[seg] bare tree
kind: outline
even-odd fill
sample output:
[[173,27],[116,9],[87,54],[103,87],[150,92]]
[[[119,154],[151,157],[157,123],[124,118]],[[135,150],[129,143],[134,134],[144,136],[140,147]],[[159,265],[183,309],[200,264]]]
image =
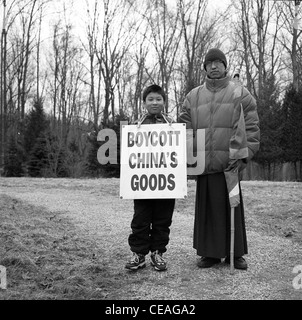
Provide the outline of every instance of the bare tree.
[[40,8],[39,23],[38,32],[36,45],[37,49],[36,60],[37,61],[36,66],[36,96],[38,100],[40,97],[40,55],[41,39],[41,35],[42,17],[43,12],[42,7]]
[[179,0],[178,5],[181,12],[181,20],[183,33],[185,56],[183,63],[184,65],[182,69],[185,71],[185,94],[202,82],[202,60],[209,46],[213,41],[215,30],[215,25],[217,25],[216,19],[211,21],[207,20],[207,12],[208,0],[198,0],[198,3],[191,1]]
[[183,48],[177,67],[178,71],[177,76],[174,76],[174,87],[175,99],[177,108],[176,113],[177,114],[186,94],[195,87],[203,83],[204,77],[205,75],[203,71],[203,59],[210,46],[220,46],[219,41],[219,37],[215,37],[221,20],[224,20],[224,16],[219,14],[215,15],[209,15],[208,0],[198,0],[197,2],[193,0],[178,0],[178,9],[180,13],[180,17],[182,32],[182,42]]
[[287,53],[290,58],[290,63],[284,62],[286,66],[292,73],[293,77],[292,79],[294,87],[297,91],[301,89],[302,77],[302,46],[301,37],[302,31],[298,27],[298,23],[300,14],[297,14],[302,10],[300,1],[294,0],[296,1],[289,1],[277,2],[277,6],[278,10],[282,16],[282,30],[278,39]]
[[[0,131],[0,170],[1,170],[4,163],[5,156],[6,152],[7,134],[7,105],[6,82],[6,47],[7,43],[6,36],[6,1],[4,0],[3,3],[3,24],[1,36],[1,58],[0,81],[0,122],[1,126]],[[2,172],[0,171],[0,176]]]
[[53,125],[55,130],[59,129],[58,133],[62,141],[63,145],[67,145],[68,134],[70,129],[70,125],[74,117],[78,116],[82,112],[78,108],[81,102],[81,92],[84,88],[80,86],[84,83],[80,80],[84,78],[84,66],[82,62],[82,50],[78,48],[77,44],[73,42],[72,27],[68,24],[62,27],[60,25],[59,21],[54,27],[53,49],[54,53],[52,63],[50,64],[53,75],[52,73],[50,84],[52,88],[53,113]]
[[124,107],[123,113],[130,115],[136,120],[142,112],[142,92],[147,82],[153,78],[152,72],[154,69],[151,62],[151,70],[149,70],[150,65],[147,61],[151,60],[150,51],[151,46],[149,39],[150,34],[149,29],[149,25],[145,23],[144,18],[148,10],[147,6],[142,5],[143,3],[138,1],[136,6],[131,8],[134,8],[132,15],[133,15],[133,19],[136,23],[131,30],[132,36],[134,40],[129,48],[129,52],[125,56],[122,63],[120,75],[124,85],[117,84],[123,88],[124,94],[123,92],[124,98],[122,103]]
[[131,99],[133,99],[134,113],[134,118],[137,119],[138,115],[142,113],[142,101],[141,97],[143,89],[146,83],[147,79],[145,71],[148,52],[148,45],[146,45],[146,35],[147,29],[146,29],[143,35],[143,40],[139,43],[137,51],[134,54],[133,60],[134,60],[136,67],[136,69],[135,80],[133,85],[134,89],[134,93],[132,97],[131,95]]
[[102,98],[101,91],[102,77],[101,66],[98,62],[98,48],[101,42],[102,35],[101,31],[99,27],[100,23],[100,16],[99,7],[100,1],[95,0],[92,8],[87,0],[86,2],[87,12],[87,17],[86,32],[88,43],[87,45],[83,44],[83,46],[88,56],[89,61],[88,66],[89,80],[85,81],[89,88],[89,104],[88,117],[92,119],[93,129],[97,132],[99,131],[100,123],[100,117],[102,113],[101,106]]
[[[7,136],[7,132],[10,130],[17,132],[17,128],[22,133],[25,114],[26,103],[30,95],[33,85],[35,81],[33,55],[35,51],[36,24],[38,20],[38,13],[48,0],[41,0],[27,1],[23,0],[17,1],[8,1],[9,5],[4,13],[2,37],[1,62],[2,66],[1,71],[1,97],[2,101],[1,106],[3,115],[2,120],[5,119],[3,129],[4,133],[1,138],[3,140],[1,146],[6,144]],[[6,9],[7,1],[3,1],[4,8]],[[2,156],[4,148],[2,148]]]
[[[32,41],[33,41],[32,36],[32,30],[34,26],[37,7],[37,0],[30,1],[29,11],[25,13],[26,14],[21,13],[22,28],[24,42],[22,44],[23,49],[22,56],[22,61],[20,60],[23,70],[23,74],[21,79],[20,77],[20,93],[19,91],[20,101],[21,119],[24,119],[25,113],[25,105],[28,93],[31,87],[28,83],[28,79],[29,59],[31,51]],[[27,15],[29,12],[29,16]]]
[[[158,65],[156,77],[154,81],[160,84],[165,90],[167,97],[169,97],[170,82],[172,75],[175,70],[175,64],[181,37],[182,30],[179,23],[180,19],[180,12],[177,7],[175,10],[168,5],[166,0],[153,0],[147,2],[147,10],[144,16],[148,24],[151,35],[150,41],[154,48],[156,55],[156,61]],[[165,112],[169,113],[169,99],[167,99],[166,108]]]
[[110,0],[104,0],[104,19],[103,28],[102,43],[97,53],[98,62],[100,65],[104,84],[105,96],[103,111],[103,123],[106,127],[109,122],[109,115],[111,115],[113,122],[115,118],[115,103],[116,75],[117,75],[124,57],[133,41],[132,34],[129,30],[132,30],[134,23],[127,24],[127,19],[132,5],[131,1],[124,0],[113,4]]
[[[258,100],[264,102],[268,97],[268,95],[273,94],[277,87],[277,82],[278,74],[282,71],[283,67],[281,61],[282,51],[277,41],[281,26],[280,18],[282,13],[278,10],[275,2],[264,0],[250,1],[252,0],[240,0],[238,6],[236,6],[239,23],[236,28],[236,33],[239,37],[242,46],[238,47],[238,51],[242,53],[242,57],[245,66],[247,87],[254,95]],[[274,91],[267,93],[268,83],[274,83],[270,88]]]

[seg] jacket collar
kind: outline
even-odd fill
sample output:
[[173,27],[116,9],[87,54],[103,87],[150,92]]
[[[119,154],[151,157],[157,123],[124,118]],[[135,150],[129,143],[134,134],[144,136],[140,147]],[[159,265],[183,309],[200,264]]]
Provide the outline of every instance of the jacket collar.
[[228,85],[230,81],[230,77],[228,76],[225,77],[220,79],[211,79],[207,77],[206,77],[205,81],[206,85],[206,88],[211,91],[218,91],[224,88]]
[[164,116],[160,113],[161,114],[150,114],[148,112],[146,117],[150,119],[162,119],[163,117]]

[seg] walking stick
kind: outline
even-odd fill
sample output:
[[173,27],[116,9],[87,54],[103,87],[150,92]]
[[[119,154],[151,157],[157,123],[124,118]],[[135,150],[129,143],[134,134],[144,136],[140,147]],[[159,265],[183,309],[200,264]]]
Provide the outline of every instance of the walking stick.
[[231,210],[230,233],[230,268],[231,274],[234,274],[234,259],[235,227],[235,207],[237,207],[240,202],[239,188],[238,171],[236,168],[235,170],[233,170],[225,171],[225,175],[227,187],[229,193],[229,197]]
[[235,231],[234,214],[235,208],[233,207],[231,207],[231,230],[230,228],[231,233],[230,250],[230,270],[231,274],[234,274],[234,243]]

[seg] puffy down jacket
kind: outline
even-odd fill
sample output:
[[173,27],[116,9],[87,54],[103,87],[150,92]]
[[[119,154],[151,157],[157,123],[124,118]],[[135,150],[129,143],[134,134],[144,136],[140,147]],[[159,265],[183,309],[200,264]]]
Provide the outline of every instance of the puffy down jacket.
[[259,119],[255,100],[246,88],[230,81],[229,76],[221,79],[214,79],[206,78],[205,84],[190,91],[186,97],[180,114],[179,121],[187,124],[187,129],[192,129],[195,134],[197,129],[205,129],[205,170],[203,174],[222,172],[227,168],[228,164],[231,159],[242,159],[245,161],[250,160],[259,149],[260,141]]

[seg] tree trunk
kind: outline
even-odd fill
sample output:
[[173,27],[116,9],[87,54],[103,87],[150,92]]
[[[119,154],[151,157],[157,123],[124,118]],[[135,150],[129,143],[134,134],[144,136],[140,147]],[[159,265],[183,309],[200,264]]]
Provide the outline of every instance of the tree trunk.
[[0,176],[1,174],[1,170],[4,164],[5,159],[6,155],[7,143],[7,131],[8,127],[7,116],[7,89],[6,76],[7,60],[6,49],[7,45],[6,18],[6,1],[4,1],[3,18],[3,26],[1,40],[1,71],[0,78],[1,76],[0,87],[1,85],[0,92],[1,99],[0,102],[1,106],[0,111],[0,126],[1,124],[0,133]]
[[[299,90],[299,70],[297,58],[297,53],[298,33],[298,26],[294,24],[293,33],[292,46],[292,50],[291,55],[293,71],[293,85],[296,91],[298,92]],[[294,19],[296,23],[298,19],[298,13],[299,3],[300,2],[295,0],[295,15]]]

